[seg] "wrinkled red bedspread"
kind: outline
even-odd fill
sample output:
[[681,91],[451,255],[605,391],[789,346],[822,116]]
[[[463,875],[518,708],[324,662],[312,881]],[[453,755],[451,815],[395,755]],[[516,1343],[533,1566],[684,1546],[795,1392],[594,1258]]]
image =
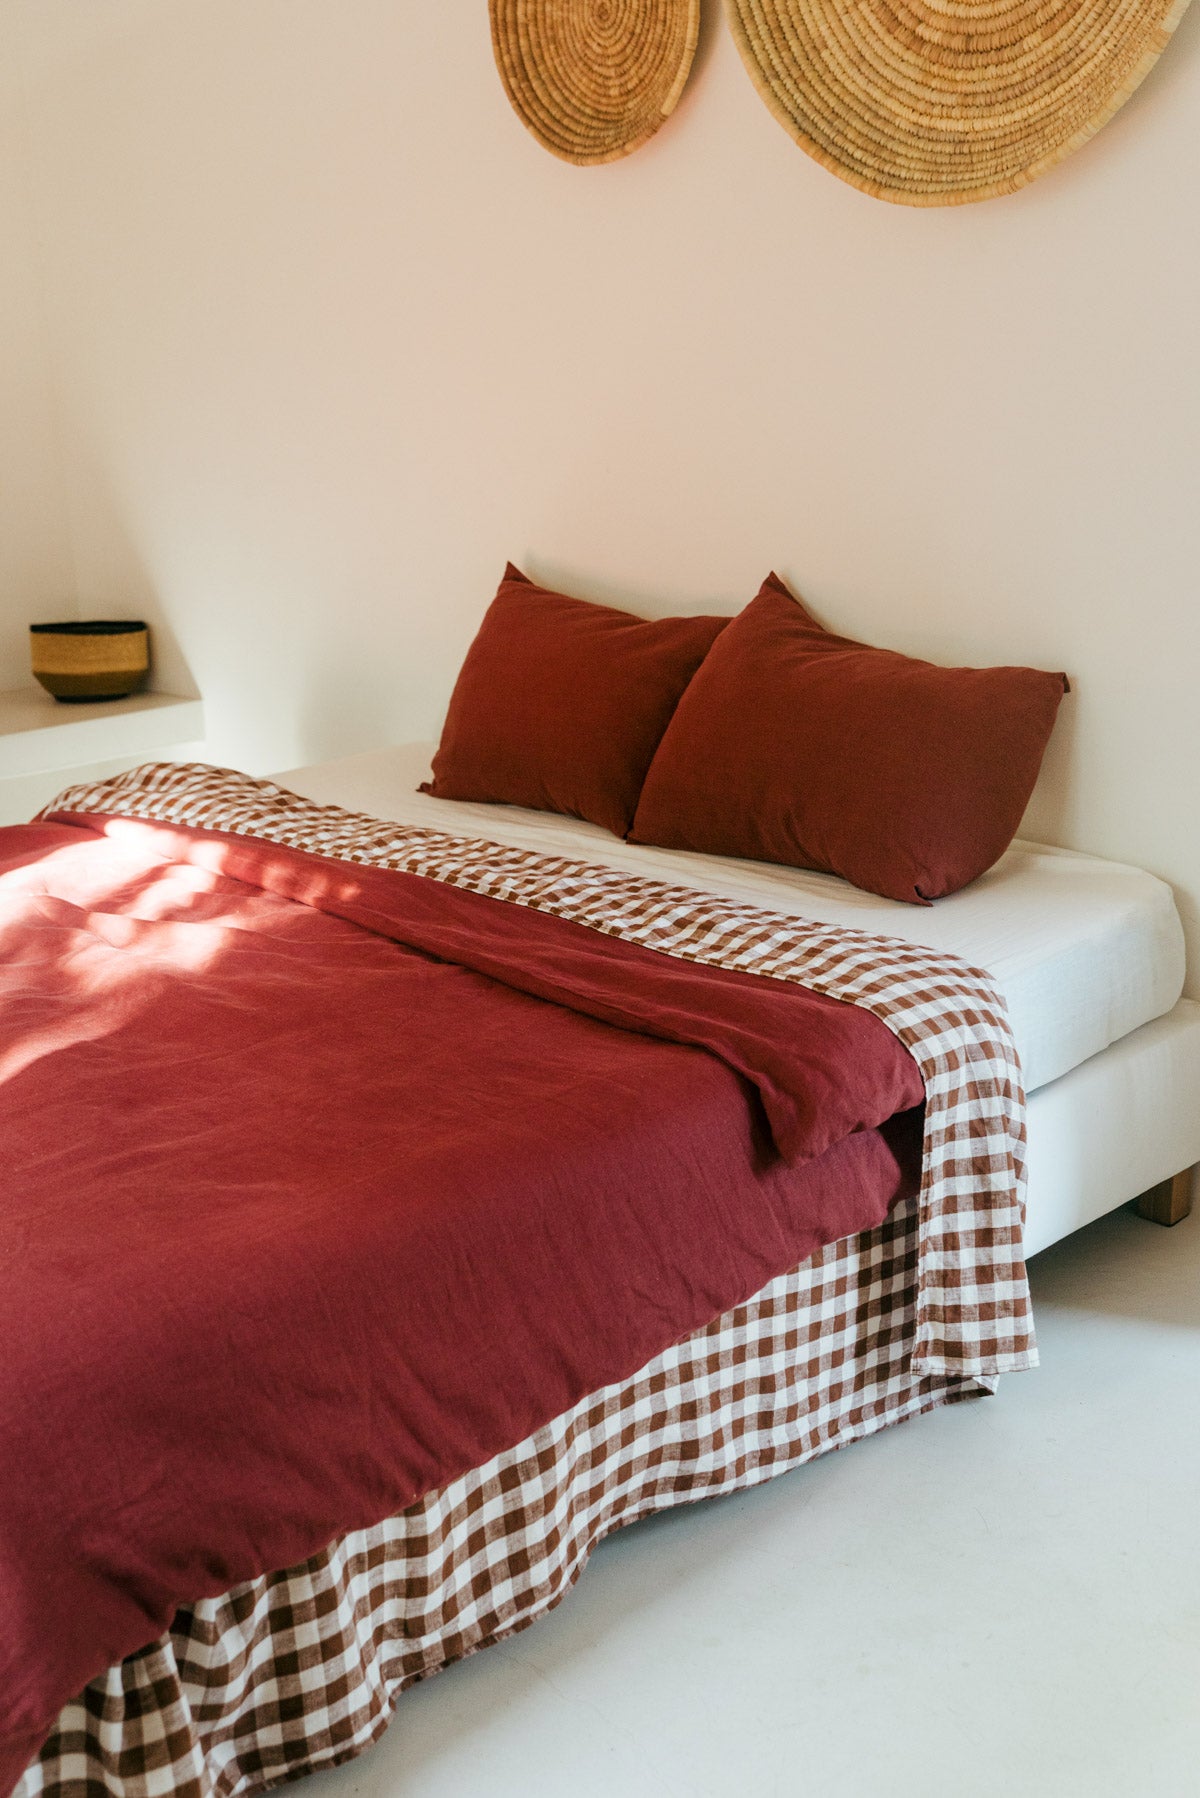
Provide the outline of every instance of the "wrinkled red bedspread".
[[99,1671],[161,1635],[179,1605],[298,1561],[455,1478],[741,1300],[826,1242],[877,1223],[918,1178],[919,1132],[902,1119],[924,1096],[915,1063],[875,1016],[791,985],[674,960],[562,920],[406,873],[350,866],[232,836],[91,816],[0,831],[0,1124],[3,1254],[0,1329],[0,1791],[8,1792],[68,1699]]

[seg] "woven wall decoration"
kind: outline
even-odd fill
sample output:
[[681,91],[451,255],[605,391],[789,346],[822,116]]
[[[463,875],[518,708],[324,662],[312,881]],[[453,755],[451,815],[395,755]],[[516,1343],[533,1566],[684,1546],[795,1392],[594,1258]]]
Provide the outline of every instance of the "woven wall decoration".
[[802,147],[831,171],[865,192],[891,201],[924,206],[956,204],[1004,195],[1035,179],[1098,131],[1134,90],[1168,42],[1188,0],[725,0],[727,16],[747,69],[770,110]]
[[698,37],[700,0],[489,0],[494,54],[508,97],[518,116],[543,146],[564,160],[581,165],[606,163],[627,155],[649,139],[675,107],[690,70]]

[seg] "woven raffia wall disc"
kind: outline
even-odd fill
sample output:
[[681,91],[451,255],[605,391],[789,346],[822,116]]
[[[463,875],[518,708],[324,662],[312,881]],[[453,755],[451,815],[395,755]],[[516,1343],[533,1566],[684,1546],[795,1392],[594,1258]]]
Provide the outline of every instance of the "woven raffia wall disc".
[[494,54],[510,102],[524,124],[545,147],[564,160],[581,165],[605,163],[629,154],[649,139],[675,107],[692,64],[698,34],[700,0],[489,0]]
[[729,21],[749,73],[772,112],[807,152],[840,177],[876,197],[913,205],[947,205],[1004,195],[1035,179],[1098,131],[1141,81],[1168,41],[1188,0],[724,0]]

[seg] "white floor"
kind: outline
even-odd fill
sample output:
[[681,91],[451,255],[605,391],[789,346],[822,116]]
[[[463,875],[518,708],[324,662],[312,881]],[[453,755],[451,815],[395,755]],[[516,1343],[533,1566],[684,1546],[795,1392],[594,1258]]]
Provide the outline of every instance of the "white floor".
[[684,1509],[626,1530],[597,1551],[576,1591],[543,1623],[405,1694],[384,1741],[353,1765],[306,1782],[314,1798],[799,1798],[1194,1798],[1200,1788],[1200,1215],[1169,1231],[1119,1212],[1037,1258],[1032,1271],[1043,1367],[1005,1381],[998,1395],[921,1418],[750,1492]]

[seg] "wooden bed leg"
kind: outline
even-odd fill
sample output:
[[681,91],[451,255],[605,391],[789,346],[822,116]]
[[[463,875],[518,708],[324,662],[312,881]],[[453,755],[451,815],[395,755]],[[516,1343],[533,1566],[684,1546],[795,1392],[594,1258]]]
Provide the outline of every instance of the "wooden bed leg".
[[1192,1207],[1192,1192],[1194,1168],[1189,1168],[1158,1184],[1134,1200],[1133,1207],[1142,1217],[1164,1226],[1173,1226],[1189,1215]]

